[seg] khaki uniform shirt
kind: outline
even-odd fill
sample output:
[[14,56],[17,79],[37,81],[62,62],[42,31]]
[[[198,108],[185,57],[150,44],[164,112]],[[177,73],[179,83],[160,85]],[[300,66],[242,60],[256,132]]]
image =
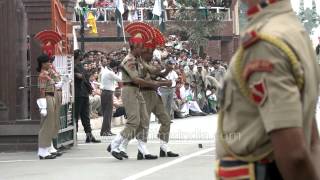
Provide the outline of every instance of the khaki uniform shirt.
[[41,97],[45,97],[45,93],[48,92],[53,93],[55,90],[55,81],[53,77],[51,76],[50,72],[43,70],[41,70],[41,71],[38,78],[38,84],[40,91],[40,95]]
[[156,78],[157,78],[160,71],[159,70],[156,66],[151,64],[151,62],[145,62],[143,59],[141,62],[143,66],[143,70],[142,71],[143,75],[145,78],[145,80],[156,80]]
[[56,69],[54,65],[51,65],[51,69],[50,67],[49,72],[51,78],[54,79],[55,82],[57,82],[61,81],[61,77],[59,73]]
[[[263,153],[272,146],[268,133],[278,129],[299,127],[304,130],[306,144],[310,146],[311,138],[312,122],[315,117],[315,111],[318,94],[319,74],[316,58],[311,42],[308,35],[294,13],[289,0],[282,0],[266,7],[256,14],[251,18],[245,32],[254,31],[279,38],[288,44],[296,54],[300,62],[300,67],[304,74],[304,86],[301,93],[296,84],[292,71],[292,67],[286,55],[276,47],[264,41],[260,41],[245,49],[242,68],[246,68],[257,62],[262,61],[272,64],[273,68],[268,71],[254,71],[248,77],[247,82],[249,87],[255,87],[255,85],[263,85],[265,90],[259,93],[262,98],[258,104],[251,103],[239,90],[238,85],[233,75],[235,58],[232,59],[224,81],[223,95],[221,108],[224,113],[223,123],[226,140],[233,152],[239,155],[258,155]],[[217,154],[219,158],[229,156],[217,138]]]
[[121,64],[122,68],[123,68],[122,79],[123,82],[132,82],[132,78],[139,77],[143,77],[142,69],[143,69],[141,64],[137,62],[135,57],[130,53],[124,58],[124,59]]

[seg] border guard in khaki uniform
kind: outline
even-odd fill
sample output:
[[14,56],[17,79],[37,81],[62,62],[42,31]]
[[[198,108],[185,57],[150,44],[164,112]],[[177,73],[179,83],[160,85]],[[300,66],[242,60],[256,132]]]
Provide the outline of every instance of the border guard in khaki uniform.
[[[121,64],[122,70],[123,89],[122,94],[122,98],[124,107],[126,111],[127,117],[127,121],[125,127],[120,134],[115,137],[112,141],[110,145],[107,150],[111,152],[114,157],[120,160],[124,158],[128,158],[128,155],[126,153],[127,146],[130,140],[136,136],[140,136],[147,137],[147,135],[140,135],[143,134],[147,134],[149,126],[146,105],[145,101],[141,93],[140,88],[147,87],[154,88],[158,88],[161,84],[157,82],[144,80],[142,69],[142,64],[138,62],[138,58],[140,58],[145,42],[153,38],[153,31],[151,27],[147,24],[140,22],[136,22],[128,25],[125,29],[131,36],[129,43],[131,52],[125,57]],[[146,146],[146,139],[142,139],[144,140],[138,142],[139,150],[142,155],[144,159],[157,159],[157,156],[150,154]]]
[[44,54],[37,57],[38,65],[37,71],[40,73],[38,79],[38,83],[40,94],[40,98],[36,100],[40,111],[41,118],[40,127],[38,138],[38,143],[39,147],[38,151],[38,155],[40,159],[53,159],[57,156],[62,155],[59,153],[51,152],[52,139],[57,137],[57,128],[59,124],[58,121],[57,112],[56,114],[57,108],[56,103],[55,94],[57,79],[49,72],[51,64],[49,55]]
[[[157,89],[147,88],[142,88],[142,94],[146,102],[147,111],[148,115],[149,122],[150,124],[150,119],[151,113],[154,113],[157,118],[158,118],[161,125],[159,130],[158,137],[160,140],[160,157],[177,157],[180,155],[170,151],[168,144],[169,140],[170,132],[171,119],[168,114],[163,103],[161,96],[157,93]],[[142,55],[142,62],[145,72],[147,73],[146,78],[150,80],[155,80],[159,77],[165,77],[170,71],[167,70],[163,72],[159,71],[161,70],[154,66],[150,63],[153,57],[153,52],[157,45],[162,46],[165,44],[165,40],[163,36],[159,30],[154,28],[155,35],[154,36],[154,40],[151,40],[145,43],[144,47],[144,51]],[[159,81],[170,88],[171,86],[171,81],[165,80]],[[141,139],[147,139],[147,137],[141,137],[137,136],[138,141],[141,141]],[[140,153],[138,153],[138,160],[142,157]],[[146,135],[148,134],[143,134]]]
[[264,179],[276,180],[283,179],[290,180],[319,179],[319,162],[320,158],[319,137],[315,117],[316,104],[319,93],[319,72],[314,51],[309,37],[304,28],[300,23],[292,9],[290,0],[242,0],[249,6],[248,15],[249,23],[243,36],[241,45],[231,61],[229,70],[226,75],[221,93],[221,109],[219,120],[216,150],[218,160],[216,171],[217,179]]

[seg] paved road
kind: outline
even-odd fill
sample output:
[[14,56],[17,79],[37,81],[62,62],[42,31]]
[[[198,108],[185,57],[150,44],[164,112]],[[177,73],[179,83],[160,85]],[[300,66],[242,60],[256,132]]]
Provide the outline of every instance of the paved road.
[[[120,161],[116,160],[106,152],[106,147],[112,138],[104,138],[102,144],[84,144],[85,135],[82,131],[78,133],[78,146],[74,147],[70,150],[66,151],[62,157],[54,160],[39,161],[36,156],[36,152],[6,153],[0,154],[0,180],[36,180],[40,179],[53,180],[86,180],[90,179],[99,180],[133,180],[137,179],[146,180],[161,180],[165,179],[172,180],[192,180],[197,179],[206,180],[210,180],[214,179],[214,173],[213,169],[214,161],[214,136],[216,128],[216,121],[217,117],[214,115],[203,117],[193,117],[174,121],[172,125],[171,142],[171,149],[181,154],[180,158],[161,158],[157,160],[146,160],[140,161],[136,160],[137,148],[136,141],[131,141],[128,148],[129,160]],[[148,145],[150,152],[157,154],[159,153],[159,141],[156,136],[160,125],[152,122],[149,135],[150,139]],[[113,128],[113,132],[118,132],[123,128]],[[99,130],[94,130],[94,134],[99,134]],[[199,148],[200,143],[203,147]]]
[[[214,174],[213,168],[215,159],[214,150],[214,136],[217,124],[217,116],[213,115],[204,117],[193,117],[174,121],[172,125],[171,142],[171,148],[182,155],[178,158],[161,158],[157,160],[147,161],[146,160],[140,161],[136,161],[137,145],[135,141],[130,142],[128,149],[129,160],[120,161],[116,160],[106,152],[106,147],[110,142],[111,138],[103,138],[101,144],[84,144],[85,136],[84,132],[78,132],[78,145],[70,150],[66,151],[63,156],[55,160],[39,161],[36,156],[36,152],[6,153],[0,153],[0,180],[75,180],[87,180],[91,179],[98,180],[133,180],[137,179],[146,180],[161,180],[165,179],[170,180],[192,180],[196,179],[207,180],[214,180]],[[150,130],[150,139],[148,145],[151,153],[158,154],[159,150],[159,142],[156,137],[159,126],[157,123],[152,123]],[[123,127],[117,127],[112,129],[117,134]],[[93,133],[98,136],[100,130],[96,129]],[[320,114],[318,112],[318,126],[319,124]],[[203,144],[203,148],[199,148],[199,144]]]

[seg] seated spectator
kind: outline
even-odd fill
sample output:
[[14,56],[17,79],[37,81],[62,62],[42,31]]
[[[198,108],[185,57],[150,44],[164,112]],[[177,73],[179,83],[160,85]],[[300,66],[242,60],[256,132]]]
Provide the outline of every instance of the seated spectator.
[[210,91],[210,94],[208,96],[208,100],[210,108],[214,111],[211,112],[214,114],[218,112],[218,99],[216,93],[216,89],[213,87],[209,87]]
[[90,75],[90,83],[93,89],[92,93],[93,94],[89,95],[89,102],[90,118],[97,118],[101,107],[101,91],[99,87],[99,83],[96,80],[96,73]]
[[189,111],[190,115],[195,116],[204,116],[207,114],[200,109],[199,105],[195,99],[195,90],[196,86],[193,82],[190,87],[188,83],[186,83],[183,88],[180,89],[181,97],[184,100],[188,102],[186,107]]
[[217,101],[217,97],[215,92],[216,92],[215,88],[212,86],[208,86],[206,92],[206,98],[208,102],[208,104],[205,108],[205,112],[207,113],[211,113],[216,114],[217,112],[217,106],[218,102]]
[[126,119],[126,114],[123,104],[121,94],[121,90],[118,86],[115,90],[115,91],[113,99],[113,117],[119,117],[124,116]]
[[189,111],[187,103],[188,102],[181,98],[180,89],[183,88],[183,84],[179,81],[177,83],[175,92],[174,97],[174,101],[172,107],[172,108],[174,112],[174,118],[184,118],[189,116]]

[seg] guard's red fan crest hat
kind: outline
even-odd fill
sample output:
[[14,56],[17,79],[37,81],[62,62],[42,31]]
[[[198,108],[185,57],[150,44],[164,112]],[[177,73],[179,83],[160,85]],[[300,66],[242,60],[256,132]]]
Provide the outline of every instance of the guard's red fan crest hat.
[[144,47],[146,48],[155,49],[156,48],[156,44],[154,40],[150,40],[146,42],[145,41]]
[[58,33],[54,31],[49,30],[45,30],[40,32],[35,35],[35,38],[40,41],[44,44],[48,44],[46,43],[50,42],[54,45],[61,41],[62,39],[61,35]]
[[159,46],[164,46],[165,44],[165,38],[163,34],[156,28],[154,28],[154,34],[155,38],[154,36],[155,43]]
[[41,44],[43,52],[47,54],[50,57],[52,57],[54,54],[55,45],[62,40],[62,38],[60,34],[54,31],[50,30],[45,30],[40,32],[35,35],[35,39],[39,40],[42,44]]
[[125,31],[129,33],[131,35],[130,42],[131,43],[144,43],[154,38],[154,32],[153,28],[149,25],[145,23],[141,22],[133,22],[135,23],[130,23],[130,24],[126,26]]

